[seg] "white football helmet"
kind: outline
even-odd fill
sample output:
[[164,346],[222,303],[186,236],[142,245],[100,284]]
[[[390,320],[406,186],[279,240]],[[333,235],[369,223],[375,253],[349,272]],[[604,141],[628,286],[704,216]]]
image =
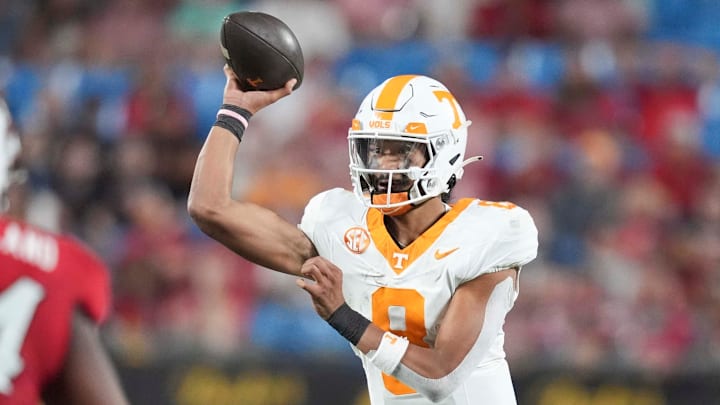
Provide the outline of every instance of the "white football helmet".
[[[16,178],[15,171],[13,171],[13,165],[20,151],[20,139],[12,128],[12,120],[6,104],[4,100],[0,99],[0,197],[2,197],[9,186]],[[2,203],[0,200],[0,211],[2,211]]]
[[429,77],[416,75],[403,75],[390,78],[371,91],[361,103],[348,134],[351,178],[356,195],[370,207],[378,208],[388,215],[397,215],[409,211],[411,207],[431,198],[448,192],[462,176],[464,164],[482,159],[478,156],[464,161],[467,139],[467,129],[471,122],[467,120],[461,107],[447,88],[439,82]]

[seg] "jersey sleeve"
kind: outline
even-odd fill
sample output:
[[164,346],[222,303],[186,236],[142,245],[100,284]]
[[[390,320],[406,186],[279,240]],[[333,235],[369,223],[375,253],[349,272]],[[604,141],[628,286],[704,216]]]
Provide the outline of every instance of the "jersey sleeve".
[[503,215],[498,215],[496,225],[498,230],[491,242],[482,247],[476,257],[477,261],[469,266],[468,271],[464,276],[465,281],[472,279],[482,274],[489,273],[509,268],[520,267],[536,259],[538,247],[538,232],[534,222],[528,211],[520,207],[516,207],[512,209],[502,211]]
[[108,315],[111,299],[111,291],[109,271],[103,262],[92,252],[77,242],[72,241],[73,245],[74,254],[72,259],[75,264],[76,278],[76,306],[84,312],[95,323],[100,324],[105,321]]
[[348,215],[352,215],[353,210],[357,203],[355,195],[350,191],[340,188],[335,188],[320,193],[313,197],[307,204],[299,227],[308,237],[313,243],[320,254],[329,258],[333,250],[333,242],[330,234],[328,230],[337,220]]
[[324,216],[324,212],[323,207],[330,191],[324,191],[312,197],[306,206],[302,217],[301,222],[298,226],[308,237],[314,244],[318,235],[318,228]]

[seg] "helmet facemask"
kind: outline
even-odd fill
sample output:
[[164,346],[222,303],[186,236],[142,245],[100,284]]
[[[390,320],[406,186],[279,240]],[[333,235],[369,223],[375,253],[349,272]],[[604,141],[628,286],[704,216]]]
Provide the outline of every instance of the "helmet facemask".
[[387,215],[399,215],[429,199],[448,192],[462,176],[463,161],[467,139],[467,128],[470,124],[457,102],[445,86],[433,79],[423,76],[407,75],[390,78],[367,95],[357,113],[348,134],[351,177],[355,193],[367,206],[380,209]]
[[434,164],[437,157],[436,151],[449,143],[449,134],[443,133],[426,136],[415,136],[404,134],[356,133],[349,134],[350,166],[354,189],[359,197],[367,201],[370,207],[382,208],[384,213],[397,215],[397,208],[419,203],[433,196],[447,191],[447,184],[443,185]]

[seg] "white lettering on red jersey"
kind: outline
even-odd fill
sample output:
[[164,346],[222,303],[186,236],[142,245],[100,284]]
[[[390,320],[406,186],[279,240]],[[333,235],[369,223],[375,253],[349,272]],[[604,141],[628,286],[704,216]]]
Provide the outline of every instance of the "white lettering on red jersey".
[[42,389],[60,370],[69,344],[73,312],[77,309],[83,312],[96,323],[102,322],[107,315],[110,298],[110,287],[108,269],[88,250],[70,237],[58,236],[17,221],[0,216],[0,404],[39,403]]
[[51,271],[56,268],[58,259],[58,244],[54,237],[43,234],[33,229],[21,227],[19,223],[9,223],[5,228],[3,233],[0,238],[0,254],[8,255],[41,269],[45,271]]

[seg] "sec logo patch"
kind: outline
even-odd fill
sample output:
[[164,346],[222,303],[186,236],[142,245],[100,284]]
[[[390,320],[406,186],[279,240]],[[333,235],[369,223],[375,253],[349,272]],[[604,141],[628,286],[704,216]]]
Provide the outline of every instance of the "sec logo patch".
[[368,247],[370,243],[370,238],[368,232],[364,229],[360,227],[352,227],[345,232],[344,237],[344,242],[346,246],[350,251],[354,253],[359,254],[363,253]]

